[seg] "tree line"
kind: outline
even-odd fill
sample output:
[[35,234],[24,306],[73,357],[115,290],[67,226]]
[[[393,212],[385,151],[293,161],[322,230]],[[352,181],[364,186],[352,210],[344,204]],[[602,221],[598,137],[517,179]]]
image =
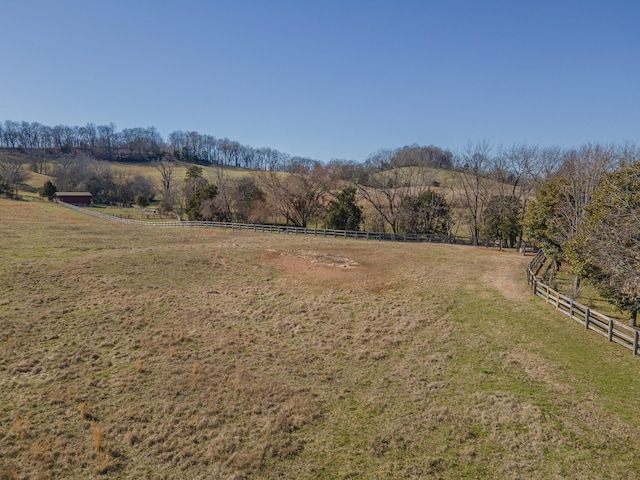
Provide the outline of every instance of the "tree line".
[[73,126],[61,125],[49,126],[34,122],[5,120],[0,126],[0,149],[53,155],[60,154],[81,154],[90,158],[112,161],[145,162],[170,158],[195,163],[211,164],[256,169],[277,169],[286,162],[289,156],[277,150],[268,148],[253,148],[227,138],[220,138],[192,131],[173,131],[165,141],[155,127],[146,127],[126,128],[119,131],[114,123],[99,125],[88,123],[83,126]]
[[588,145],[569,151],[558,168],[538,190],[526,213],[525,228],[530,238],[543,249],[550,262],[544,274],[553,286],[556,273],[563,263],[568,263],[574,274],[573,296],[577,296],[583,280],[588,280],[606,298],[621,310],[628,312],[633,326],[635,325],[640,304],[640,153],[635,146]]
[[[0,128],[0,192],[14,197],[25,177],[25,163],[29,161],[34,172],[47,168],[56,181],[42,191],[48,196],[56,190],[89,190],[97,203],[137,203],[143,207],[159,196],[163,209],[191,219],[265,223],[283,223],[303,227],[312,224],[339,229],[463,235],[478,242],[488,238],[509,247],[519,247],[528,241],[544,249],[549,260],[547,280],[553,283],[555,274],[566,262],[575,274],[574,295],[578,294],[581,280],[588,279],[607,297],[635,319],[640,306],[640,212],[640,151],[634,145],[586,144],[575,148],[543,147],[521,144],[493,148],[488,142],[468,143],[457,155],[438,147],[413,145],[375,151],[363,162],[333,160],[325,164],[309,158],[293,157],[269,148],[253,149],[234,142],[192,132],[173,132],[165,142],[154,128],[116,131],[115,126],[49,127],[31,123],[6,121]],[[160,174],[160,183],[140,175],[124,175],[99,159],[151,160]],[[194,164],[183,178],[178,178],[176,159]],[[252,173],[239,177],[230,177],[224,166],[246,168]],[[199,165],[217,165],[216,173],[208,178]],[[52,148],[50,157],[38,155]]]
[[[173,159],[197,164],[228,166],[256,170],[270,170],[283,171],[298,163],[312,160],[294,156],[269,147],[255,148],[227,138],[219,138],[209,134],[202,134],[195,131],[172,131],[165,140],[155,127],[126,128],[119,131],[114,123],[103,125],[88,123],[83,126],[71,126],[63,125],[49,126],[34,122],[5,120],[0,126],[0,149],[26,153],[36,153],[42,158],[47,155],[73,154],[100,160],[138,162]],[[414,145],[405,148],[404,161],[418,164],[431,161],[436,162],[433,167],[444,168],[450,167],[452,154],[434,147],[429,147],[437,154]],[[35,169],[44,168],[45,162],[34,163]]]

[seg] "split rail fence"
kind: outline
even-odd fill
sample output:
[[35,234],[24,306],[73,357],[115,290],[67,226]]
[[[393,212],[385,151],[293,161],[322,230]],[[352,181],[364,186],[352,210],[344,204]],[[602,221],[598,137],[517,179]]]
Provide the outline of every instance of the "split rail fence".
[[639,331],[634,328],[591,309],[552,289],[536,277],[544,265],[546,258],[540,250],[529,264],[526,270],[528,283],[533,293],[555,307],[557,311],[563,313],[584,326],[587,330],[591,330],[605,337],[610,341],[630,350],[634,355],[638,355],[639,341]]

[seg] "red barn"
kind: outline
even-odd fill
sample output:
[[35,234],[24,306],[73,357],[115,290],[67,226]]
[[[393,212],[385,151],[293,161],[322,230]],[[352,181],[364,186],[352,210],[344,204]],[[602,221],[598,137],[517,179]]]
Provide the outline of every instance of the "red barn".
[[88,192],[56,192],[54,195],[54,200],[60,202],[81,206],[90,206],[92,201],[92,194]]

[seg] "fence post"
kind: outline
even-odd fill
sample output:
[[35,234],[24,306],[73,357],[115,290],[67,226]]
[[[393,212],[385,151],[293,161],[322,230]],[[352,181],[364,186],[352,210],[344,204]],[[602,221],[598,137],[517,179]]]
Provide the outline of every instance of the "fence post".
[[612,341],[613,331],[613,319],[609,319],[609,323],[608,338],[609,341]]
[[589,329],[589,325],[590,309],[588,308],[586,308],[585,315],[585,328],[588,329]]
[[570,318],[573,318],[574,306],[574,304],[573,299],[570,299],[570,308],[569,312],[570,314]]
[[532,290],[534,295],[538,294],[537,293],[537,280],[534,276],[533,278],[532,283]]
[[550,288],[548,285],[546,288],[546,302],[549,303],[549,300]]
[[639,332],[635,330],[634,335],[633,354],[636,355],[638,350],[638,348]]

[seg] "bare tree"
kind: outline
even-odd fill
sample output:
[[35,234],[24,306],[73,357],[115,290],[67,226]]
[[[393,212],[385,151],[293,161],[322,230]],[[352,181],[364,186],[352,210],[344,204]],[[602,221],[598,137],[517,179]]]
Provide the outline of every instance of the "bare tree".
[[555,176],[562,162],[564,154],[563,149],[555,145],[550,147],[544,147],[539,150],[538,167],[535,175],[534,176],[534,182],[538,188],[548,180]]
[[311,167],[302,165],[290,168],[288,173],[281,173],[273,171],[265,172],[261,175],[262,182],[269,195],[269,199],[274,212],[286,219],[287,223],[306,228],[310,221],[320,215],[325,207],[325,198],[328,192],[328,183],[325,169],[319,163]]
[[563,235],[566,242],[579,233],[587,216],[586,210],[590,203],[593,193],[602,180],[605,174],[611,171],[617,163],[617,155],[616,148],[611,145],[587,144],[576,150],[566,152],[563,162],[559,170],[561,198],[560,214],[563,220],[564,230]]
[[264,192],[258,186],[254,177],[244,176],[236,179],[230,177],[222,166],[217,166],[214,179],[210,179],[210,183],[215,184],[217,189],[214,197],[203,202],[201,213],[204,218],[225,222],[237,221],[242,223],[259,220],[264,221],[264,210],[263,206],[265,198]]
[[234,200],[234,182],[226,174],[224,168],[219,165],[216,169],[216,173],[215,184],[217,188],[217,195],[210,202],[213,204],[208,207],[212,210],[215,210],[216,214],[217,220],[225,222],[230,222],[233,220]]
[[160,189],[163,196],[162,206],[167,210],[172,210],[175,202],[174,194],[175,168],[175,164],[163,161],[159,161],[154,164],[155,167],[159,172],[161,176],[161,187]]
[[457,160],[458,176],[461,186],[463,194],[463,202],[468,215],[469,233],[476,243],[480,232],[481,217],[484,206],[488,198],[489,194],[486,178],[490,162],[491,147],[486,140],[475,144],[469,143],[465,148]]
[[417,198],[430,188],[433,182],[433,177],[428,169],[416,166],[401,166],[395,150],[383,149],[375,153],[366,160],[365,169],[356,185],[360,195],[366,202],[370,204],[377,213],[384,226],[388,226],[394,233],[398,232],[400,223],[402,206],[407,204],[406,199],[410,197]]
[[110,160],[114,159],[118,146],[116,126],[113,122],[108,125],[101,125],[97,127],[97,145],[102,157]]
[[15,197],[18,193],[18,184],[25,181],[26,177],[26,173],[23,167],[25,161],[19,156],[8,156],[0,159],[0,176],[11,188],[8,196]]
[[18,147],[20,132],[20,124],[17,122],[9,120],[5,120],[4,125],[2,132],[2,142],[5,148],[14,149]]
[[[494,187],[491,198],[498,196],[497,206],[494,201],[493,208],[498,207],[500,214],[505,213],[513,216],[513,205],[520,205],[519,224],[522,225],[528,202],[531,198],[537,181],[546,167],[540,154],[540,149],[524,144],[515,144],[509,147],[499,149],[498,153],[492,160],[489,175],[494,180]],[[523,230],[521,227],[516,246],[521,244],[523,236]]]
[[79,127],[80,145],[80,149],[87,151],[90,155],[94,155],[98,135],[96,126],[92,123],[88,123],[83,127]]

